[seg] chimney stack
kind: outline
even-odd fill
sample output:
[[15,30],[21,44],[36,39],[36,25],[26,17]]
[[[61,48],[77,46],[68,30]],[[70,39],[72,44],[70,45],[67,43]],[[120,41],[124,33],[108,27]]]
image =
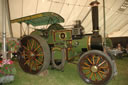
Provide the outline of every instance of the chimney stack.
[[98,9],[98,5],[101,4],[97,1],[94,1],[90,3],[92,11],[92,18],[93,30],[93,34],[98,35],[99,35],[99,20]]

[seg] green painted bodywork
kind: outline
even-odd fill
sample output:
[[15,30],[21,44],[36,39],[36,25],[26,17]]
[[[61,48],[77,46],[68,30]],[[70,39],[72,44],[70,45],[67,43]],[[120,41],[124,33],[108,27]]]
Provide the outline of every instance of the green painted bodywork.
[[[70,57],[72,57],[72,56],[77,56],[82,53],[82,49],[85,49],[88,50],[88,43],[87,40],[88,40],[88,37],[87,36],[84,36],[82,39],[76,39],[76,40],[72,40],[72,46],[73,46],[72,51],[70,52],[72,55]],[[78,43],[78,44],[77,43]],[[72,53],[71,52],[72,52]]]
[[[88,50],[88,44],[87,39],[88,41],[88,36],[84,36],[80,39],[74,39],[73,41],[72,36],[72,30],[68,30],[64,29],[60,30],[43,30],[39,29],[41,30],[36,30],[31,33],[30,35],[39,35],[43,37],[41,38],[44,38],[47,42],[49,45],[54,45],[54,47],[63,48],[67,49],[70,48],[70,50],[68,50],[68,57],[71,57],[80,55],[82,53],[82,49],[84,49]],[[63,40],[61,37],[61,33],[64,33],[65,34],[65,38]],[[44,35],[47,33],[47,36]],[[58,52],[58,50],[56,51]],[[60,54],[56,54],[58,55]]]
[[[24,17],[17,19],[11,20],[11,23],[15,23],[16,22],[20,23],[24,22],[24,23],[33,25],[34,26],[46,25],[51,24],[48,28],[47,30],[39,29],[37,29],[30,34],[31,35],[38,35],[45,39],[51,49],[56,47],[59,48],[63,49],[63,48],[67,50],[68,51],[66,51],[68,55],[66,56],[70,57],[77,56],[81,54],[82,53],[82,49],[84,49],[88,50],[88,43],[87,45],[88,36],[83,36],[82,38],[78,39],[72,39],[72,30],[67,30],[63,28],[64,27],[57,23],[65,22],[64,21],[64,19],[59,15],[55,13],[51,12],[43,12],[45,13],[41,13],[29,16]],[[58,50],[56,51],[58,52]],[[58,54],[60,53],[56,53]]]
[[64,22],[64,19],[59,15],[55,13],[51,12],[45,12],[37,14],[36,14],[24,17],[19,18],[17,19],[11,20],[11,23],[16,23],[16,22],[20,23],[24,22],[24,23],[33,25],[34,26],[47,25],[49,24],[60,23]]

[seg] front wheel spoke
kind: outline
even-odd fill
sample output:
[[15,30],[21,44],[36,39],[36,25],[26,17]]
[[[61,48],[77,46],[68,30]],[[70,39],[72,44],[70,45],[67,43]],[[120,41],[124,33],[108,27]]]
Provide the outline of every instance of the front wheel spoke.
[[95,60],[94,57],[96,56],[93,56],[93,64],[95,64]]
[[93,64],[91,60],[88,58],[87,58],[91,65],[92,64]]
[[91,72],[90,79],[92,79],[93,73],[94,72]]
[[107,75],[107,73],[102,71],[98,71],[101,73],[105,75]]
[[94,73],[95,77],[95,81],[97,81],[97,78],[96,73]]
[[87,75],[91,72],[90,70],[86,73],[84,74]]
[[98,57],[96,64],[98,64],[100,60],[100,57]]
[[106,66],[102,66],[98,68],[104,69],[108,69],[110,67]]
[[103,65],[106,61],[104,60],[103,62],[98,65],[99,66]]
[[90,69],[90,67],[83,67],[81,68],[85,70]]
[[100,73],[99,71],[98,73],[101,79],[103,79],[103,77]]
[[82,63],[85,65],[89,67],[90,67],[90,65],[86,63]]

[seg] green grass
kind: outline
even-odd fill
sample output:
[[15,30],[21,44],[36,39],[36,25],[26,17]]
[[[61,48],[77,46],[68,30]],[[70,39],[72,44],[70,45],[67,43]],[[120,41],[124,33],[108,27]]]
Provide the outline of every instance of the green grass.
[[110,85],[128,85],[128,56],[126,59],[126,57],[122,59],[117,59],[116,62],[117,63],[118,75],[114,78],[112,80],[109,84]]
[[[64,70],[64,72],[59,71],[55,70],[48,69],[48,75],[43,76],[33,75],[23,72],[21,68],[19,66],[17,62],[16,62],[15,66],[16,64],[17,73],[15,77],[15,81],[11,82],[13,83],[5,84],[6,85],[90,85],[86,83],[80,78],[80,77],[77,70],[77,66],[73,64],[66,63]],[[128,57],[126,58],[121,59],[123,60],[116,60],[118,71],[118,75],[110,81],[108,85],[128,85]]]

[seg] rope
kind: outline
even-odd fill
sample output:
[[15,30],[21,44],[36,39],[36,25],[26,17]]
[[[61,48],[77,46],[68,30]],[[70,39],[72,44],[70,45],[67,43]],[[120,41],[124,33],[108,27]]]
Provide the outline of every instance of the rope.
[[77,4],[75,4],[65,3],[65,0],[64,2],[54,1],[50,1],[54,3],[64,4],[65,6],[65,4],[68,5],[73,5],[81,7],[88,7],[88,6]]
[[22,12],[21,16],[23,17],[23,6],[24,0],[22,0]]
[[83,7],[81,11],[77,17],[78,20],[78,18],[83,11],[86,6],[86,5],[88,1],[89,0],[87,0]]
[[67,20],[68,21],[63,25],[68,24],[66,23],[68,22],[71,15],[73,11],[75,6],[77,5],[75,4],[79,1],[77,0],[76,0],[74,5],[71,11],[69,17],[68,15]]
[[48,11],[50,11],[53,3],[53,0],[51,0],[50,6]]
[[81,22],[82,24],[84,21],[87,17],[91,11],[91,8],[87,13],[86,15]]
[[39,0],[37,0],[36,7],[35,13],[37,13],[38,7]]
[[64,3],[61,4],[63,4],[59,12],[59,14],[61,14],[63,7],[64,7],[65,0],[63,1]]

